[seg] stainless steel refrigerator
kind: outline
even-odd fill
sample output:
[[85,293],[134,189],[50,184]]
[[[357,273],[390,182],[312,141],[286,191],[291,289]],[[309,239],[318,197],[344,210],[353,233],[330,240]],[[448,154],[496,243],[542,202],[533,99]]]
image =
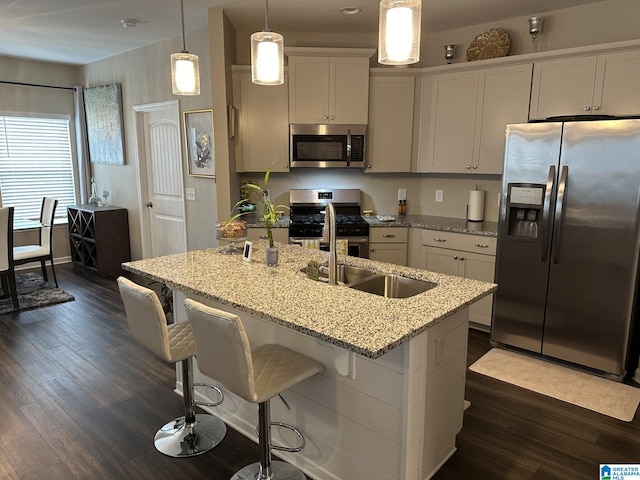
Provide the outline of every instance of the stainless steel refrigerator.
[[640,241],[640,120],[609,120],[507,125],[496,265],[498,290],[495,294],[491,338],[493,344],[521,349],[589,369],[605,376],[622,379],[627,365],[631,329],[637,302],[638,264]]

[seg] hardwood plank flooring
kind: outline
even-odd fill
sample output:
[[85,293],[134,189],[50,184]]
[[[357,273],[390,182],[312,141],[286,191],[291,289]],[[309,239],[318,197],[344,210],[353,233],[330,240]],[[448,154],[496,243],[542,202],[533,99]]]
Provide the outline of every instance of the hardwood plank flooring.
[[[257,445],[231,428],[223,443],[211,452],[189,459],[173,459],[158,453],[151,444],[154,433],[162,424],[182,413],[182,399],[174,394],[174,366],[161,361],[130,338],[122,305],[115,281],[69,265],[56,267],[60,287],[75,295],[76,301],[35,310],[0,316],[0,480],[155,479],[228,480],[235,471],[258,458]],[[599,463],[640,463],[640,418],[637,413],[633,422],[625,423],[468,371],[465,397],[473,403],[465,413],[464,426],[458,437],[458,450],[435,476],[435,480],[553,480],[557,479],[590,480],[598,478]],[[472,363],[489,350],[488,334],[471,330],[469,337],[468,365]]]

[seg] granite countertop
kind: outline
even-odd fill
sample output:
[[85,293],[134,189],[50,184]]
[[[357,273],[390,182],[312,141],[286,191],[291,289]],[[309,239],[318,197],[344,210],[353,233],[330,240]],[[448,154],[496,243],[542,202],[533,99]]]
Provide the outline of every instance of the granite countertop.
[[339,255],[339,262],[438,283],[435,288],[409,298],[399,299],[386,298],[342,286],[332,286],[309,279],[300,271],[311,259],[326,263],[328,253],[280,243],[280,263],[278,267],[268,267],[265,262],[266,241],[255,241],[253,245],[252,262],[246,263],[237,255],[224,255],[219,253],[224,247],[213,248],[125,263],[123,269],[166,284],[171,288],[207,298],[273,323],[299,332],[370,358],[376,358],[496,290],[497,285],[427,271],[348,256]]
[[[391,221],[381,221],[375,216],[362,216],[371,227],[407,227],[418,228],[484,236],[490,236],[497,237],[498,223],[489,221],[479,222],[473,222],[458,218],[423,215],[389,215],[395,219]],[[261,220],[261,216],[254,214],[248,214],[239,219],[246,221],[248,228],[264,228],[264,224]],[[290,219],[288,216],[282,216],[273,228],[285,228],[289,227]]]
[[489,221],[479,222],[473,222],[458,218],[423,215],[389,215],[395,219],[391,221],[381,221],[375,216],[364,216],[365,220],[373,227],[408,227],[468,234],[486,236],[497,236],[498,227],[498,223]]

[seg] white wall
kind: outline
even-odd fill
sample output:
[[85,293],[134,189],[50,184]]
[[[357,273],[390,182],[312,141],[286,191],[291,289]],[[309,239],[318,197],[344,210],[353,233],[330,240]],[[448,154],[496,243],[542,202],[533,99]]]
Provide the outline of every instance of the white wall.
[[[171,100],[179,98],[181,112],[212,108],[209,56],[209,36],[207,28],[188,35],[186,43],[190,52],[200,56],[201,96],[175,97],[171,91],[170,68],[170,54],[182,50],[181,37],[138,49],[87,65],[82,68],[83,84],[88,87],[118,82],[122,84],[126,165],[118,166],[103,164],[92,164],[92,172],[96,179],[98,193],[107,189],[110,193],[109,203],[128,209],[132,259],[142,259],[141,230],[141,214],[146,214],[146,209],[141,213],[138,200],[139,190],[136,171],[135,128],[132,106]],[[188,176],[186,166],[183,170],[185,187],[196,189],[196,201],[186,201],[187,231],[187,243],[190,250],[215,246],[215,223],[217,219],[216,194],[216,184],[214,179]]]

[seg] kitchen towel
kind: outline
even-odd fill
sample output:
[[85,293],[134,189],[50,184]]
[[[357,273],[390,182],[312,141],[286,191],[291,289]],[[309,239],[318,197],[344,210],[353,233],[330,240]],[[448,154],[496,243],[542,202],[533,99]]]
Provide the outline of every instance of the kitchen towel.
[[342,254],[347,255],[348,253],[348,240],[346,239],[337,239],[336,242],[336,251],[338,254]]
[[469,198],[467,206],[467,220],[472,221],[483,221],[484,217],[485,195],[485,191],[481,190],[473,190],[469,192]]
[[308,239],[304,239],[303,238],[302,243],[303,248],[313,249],[318,250],[320,249],[320,240]]

